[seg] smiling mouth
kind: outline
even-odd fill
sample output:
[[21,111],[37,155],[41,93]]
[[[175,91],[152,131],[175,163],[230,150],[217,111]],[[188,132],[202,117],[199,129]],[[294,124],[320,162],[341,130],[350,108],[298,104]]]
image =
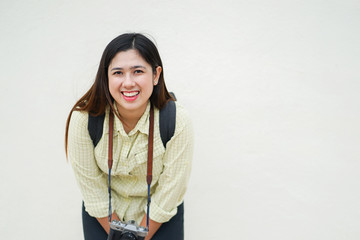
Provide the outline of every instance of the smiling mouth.
[[136,91],[126,92],[122,91],[124,92],[120,92],[126,97],[133,97],[137,96],[140,92],[141,91]]

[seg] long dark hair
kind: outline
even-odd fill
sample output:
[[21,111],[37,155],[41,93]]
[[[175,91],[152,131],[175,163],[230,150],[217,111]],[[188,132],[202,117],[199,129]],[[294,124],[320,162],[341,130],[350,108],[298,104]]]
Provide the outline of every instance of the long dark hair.
[[96,76],[95,81],[91,87],[76,103],[71,110],[67,119],[65,134],[65,150],[67,156],[68,137],[68,133],[71,116],[73,111],[86,111],[95,116],[101,115],[105,113],[106,106],[110,106],[111,110],[116,113],[112,104],[114,100],[109,91],[108,68],[112,60],[118,52],[126,51],[132,49],[137,50],[144,60],[152,66],[153,73],[156,73],[156,69],[159,65],[162,69],[157,85],[155,85],[151,96],[150,97],[150,102],[159,109],[163,108],[169,100],[174,100],[167,90],[164,79],[164,71],[161,59],[158,51],[154,43],[142,34],[138,33],[127,33],[119,36],[112,40],[106,47],[102,55]]

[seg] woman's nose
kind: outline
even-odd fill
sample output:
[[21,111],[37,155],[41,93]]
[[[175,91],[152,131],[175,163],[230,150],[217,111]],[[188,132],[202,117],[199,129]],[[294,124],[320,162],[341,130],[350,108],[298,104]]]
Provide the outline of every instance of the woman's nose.
[[131,87],[135,86],[135,82],[131,76],[130,75],[126,75],[124,80],[123,85],[125,87]]

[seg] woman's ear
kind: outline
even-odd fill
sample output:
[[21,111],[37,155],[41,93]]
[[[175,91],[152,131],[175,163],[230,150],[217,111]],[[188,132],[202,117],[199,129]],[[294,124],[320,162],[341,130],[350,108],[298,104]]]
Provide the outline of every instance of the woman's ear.
[[155,87],[158,83],[160,75],[162,70],[161,66],[157,66],[159,67],[156,67],[156,71],[154,75],[154,78],[153,83]]

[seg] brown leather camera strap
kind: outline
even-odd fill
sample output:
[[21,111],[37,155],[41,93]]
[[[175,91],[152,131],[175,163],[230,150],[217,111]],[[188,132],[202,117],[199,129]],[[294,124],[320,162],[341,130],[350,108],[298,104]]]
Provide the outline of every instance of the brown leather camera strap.
[[110,109],[109,118],[109,136],[108,153],[108,166],[110,170],[112,168],[113,158],[113,131],[114,119],[114,115],[112,111]]
[[150,114],[149,132],[148,139],[148,155],[147,174],[147,184],[150,185],[152,181],[152,176],[153,158],[153,140],[154,122],[154,110],[152,105],[151,103]]

